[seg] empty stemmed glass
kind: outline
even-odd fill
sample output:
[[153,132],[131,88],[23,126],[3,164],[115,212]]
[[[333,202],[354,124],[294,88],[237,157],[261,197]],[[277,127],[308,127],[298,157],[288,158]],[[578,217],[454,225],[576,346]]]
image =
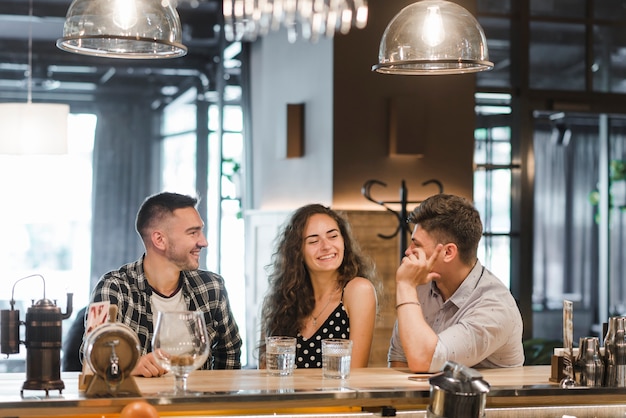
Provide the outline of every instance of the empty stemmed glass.
[[205,321],[203,313],[198,311],[180,311],[176,312],[158,312],[152,343],[154,357],[164,369],[174,374],[175,380],[175,386],[173,394],[178,395],[191,394],[187,389],[187,378],[190,372],[200,367],[208,358],[210,349]]

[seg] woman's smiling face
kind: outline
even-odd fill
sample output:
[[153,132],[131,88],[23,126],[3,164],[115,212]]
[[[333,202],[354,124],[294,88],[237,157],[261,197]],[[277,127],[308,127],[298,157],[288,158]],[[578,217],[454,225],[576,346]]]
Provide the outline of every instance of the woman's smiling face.
[[305,264],[310,272],[325,272],[337,270],[341,265],[343,261],[344,251],[344,240],[339,230],[338,224],[330,216],[323,214],[314,214],[308,220],[304,229],[303,246],[303,255]]

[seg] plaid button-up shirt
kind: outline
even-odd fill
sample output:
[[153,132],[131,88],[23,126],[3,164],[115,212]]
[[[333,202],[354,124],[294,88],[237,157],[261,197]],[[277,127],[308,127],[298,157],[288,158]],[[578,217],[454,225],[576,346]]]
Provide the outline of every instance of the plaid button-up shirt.
[[[239,334],[238,327],[232,313],[223,277],[215,273],[201,270],[181,271],[183,297],[189,311],[201,310],[204,314],[211,348],[210,356],[202,369],[241,369],[240,357],[242,341]],[[120,269],[106,273],[99,281],[92,293],[91,302],[107,301],[118,306],[117,321],[126,324],[137,333],[143,355],[152,351],[151,342],[153,334],[153,327],[156,316],[152,309],[151,300],[152,291],[145,276],[142,258],[135,262],[124,265]]]

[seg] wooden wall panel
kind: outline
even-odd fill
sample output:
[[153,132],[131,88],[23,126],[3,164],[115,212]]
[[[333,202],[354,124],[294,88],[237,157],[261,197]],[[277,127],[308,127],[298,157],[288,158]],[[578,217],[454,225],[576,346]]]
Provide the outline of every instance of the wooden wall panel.
[[343,211],[349,220],[354,234],[364,252],[372,258],[376,264],[377,276],[377,285],[379,293],[379,313],[376,325],[369,367],[387,367],[387,354],[389,346],[389,342],[396,317],[395,312],[395,272],[399,264],[400,256],[399,244],[400,240],[399,235],[391,239],[380,238],[377,234],[391,235],[397,227],[397,218],[388,212],[376,211]]

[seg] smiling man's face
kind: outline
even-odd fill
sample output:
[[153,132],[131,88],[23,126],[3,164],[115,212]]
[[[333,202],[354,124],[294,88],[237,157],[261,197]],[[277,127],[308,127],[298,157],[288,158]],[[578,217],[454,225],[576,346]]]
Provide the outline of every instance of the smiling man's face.
[[175,210],[172,216],[168,219],[165,234],[167,238],[166,255],[169,261],[177,265],[182,270],[196,270],[199,266],[199,259],[201,250],[209,245],[203,232],[204,224],[199,214],[195,208],[189,207]]

